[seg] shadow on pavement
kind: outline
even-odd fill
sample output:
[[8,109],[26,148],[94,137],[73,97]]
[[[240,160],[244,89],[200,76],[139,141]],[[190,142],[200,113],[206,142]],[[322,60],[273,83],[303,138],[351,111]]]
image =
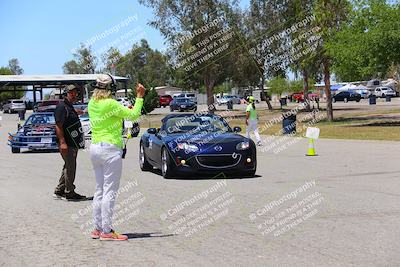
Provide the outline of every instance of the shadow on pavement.
[[165,235],[159,232],[156,232],[152,233],[125,233],[124,235],[128,236],[128,239],[148,238],[166,237],[174,236],[174,234],[165,234]]
[[[181,176],[172,178],[168,178],[168,180],[214,180],[235,179],[253,179],[260,178],[263,176],[257,175],[256,175],[252,177],[248,176],[244,176],[232,174],[229,174],[221,172],[222,173],[214,174],[216,173],[210,174],[199,174],[195,176],[186,174]],[[150,171],[151,173],[156,174],[162,177],[162,175],[161,170],[158,169],[154,169]]]
[[21,154],[28,154],[43,153],[59,153],[59,150],[27,150],[25,151],[21,151]]

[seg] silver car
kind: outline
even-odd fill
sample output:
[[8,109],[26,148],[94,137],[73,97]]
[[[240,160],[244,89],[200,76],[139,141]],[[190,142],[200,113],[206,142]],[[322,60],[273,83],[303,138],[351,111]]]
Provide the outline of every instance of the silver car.
[[26,106],[24,101],[19,99],[9,99],[6,104],[3,105],[3,111],[4,113],[8,113],[10,114],[14,112],[17,112],[21,110],[26,110]]

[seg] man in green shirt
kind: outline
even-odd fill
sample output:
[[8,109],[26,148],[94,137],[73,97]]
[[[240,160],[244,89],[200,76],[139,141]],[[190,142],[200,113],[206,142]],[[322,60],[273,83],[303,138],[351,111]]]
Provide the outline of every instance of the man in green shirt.
[[246,131],[246,135],[250,140],[250,132],[253,131],[257,141],[257,145],[260,146],[261,144],[261,139],[258,130],[258,122],[257,113],[255,105],[255,100],[253,96],[249,96],[249,103],[246,109],[246,127],[247,125]]
[[116,194],[118,190],[122,171],[122,159],[123,149],[122,127],[123,119],[137,120],[140,117],[143,104],[143,98],[145,94],[145,88],[139,83],[136,88],[137,96],[133,109],[126,108],[110,97],[112,92],[116,85],[112,75],[103,75],[98,76],[94,92],[88,106],[89,119],[91,124],[92,132],[92,143],[90,147],[90,155],[96,178],[96,191],[94,195],[93,204],[94,230],[91,235],[92,238],[103,240],[128,240],[127,236],[116,233],[112,228],[112,219]]

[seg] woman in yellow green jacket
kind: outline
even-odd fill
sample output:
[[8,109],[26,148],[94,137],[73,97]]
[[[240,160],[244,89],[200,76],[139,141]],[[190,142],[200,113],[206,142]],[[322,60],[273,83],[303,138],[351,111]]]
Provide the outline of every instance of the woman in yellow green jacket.
[[90,147],[90,155],[96,178],[96,191],[94,195],[93,204],[94,229],[91,235],[92,238],[103,240],[128,240],[127,236],[116,233],[112,228],[112,219],[115,200],[122,172],[122,164],[123,140],[121,130],[123,119],[137,120],[140,117],[143,104],[143,99],[145,92],[145,88],[139,83],[136,88],[137,96],[133,109],[126,108],[113,99],[111,89],[116,87],[115,81],[111,75],[102,74],[98,76],[94,92],[88,106],[89,118],[91,124],[92,134],[92,143]]

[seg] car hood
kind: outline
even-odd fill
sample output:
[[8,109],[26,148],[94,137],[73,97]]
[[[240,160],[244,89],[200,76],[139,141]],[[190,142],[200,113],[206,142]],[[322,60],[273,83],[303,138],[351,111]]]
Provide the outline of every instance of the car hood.
[[236,133],[221,133],[215,132],[217,133],[197,134],[192,135],[186,134],[171,134],[164,137],[163,136],[163,140],[166,142],[174,141],[178,142],[197,143],[202,143],[200,142],[212,144],[221,143],[233,143],[231,142],[237,143],[246,140],[246,138]]

